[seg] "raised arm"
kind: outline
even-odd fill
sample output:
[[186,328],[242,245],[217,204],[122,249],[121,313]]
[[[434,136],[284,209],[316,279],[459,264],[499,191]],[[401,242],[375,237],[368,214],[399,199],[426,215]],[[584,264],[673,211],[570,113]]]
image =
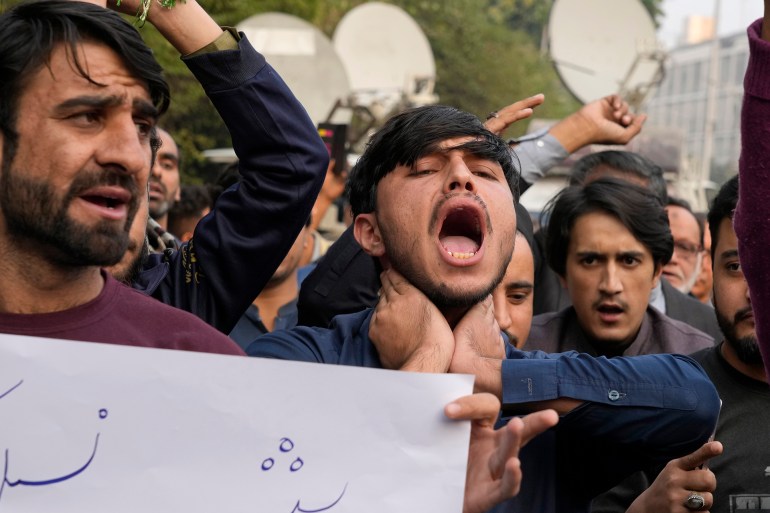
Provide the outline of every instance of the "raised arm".
[[[306,111],[275,71],[244,37],[221,29],[194,0],[186,0],[169,10],[153,4],[148,19],[181,53],[184,61],[201,84],[230,131],[242,180],[238,186],[223,193],[211,213],[198,223],[192,240],[176,253],[153,257],[135,286],[166,303],[194,313],[226,334],[271,277],[307,220],[324,178],[328,162],[328,153]],[[122,0],[121,9],[132,13],[134,0]]]

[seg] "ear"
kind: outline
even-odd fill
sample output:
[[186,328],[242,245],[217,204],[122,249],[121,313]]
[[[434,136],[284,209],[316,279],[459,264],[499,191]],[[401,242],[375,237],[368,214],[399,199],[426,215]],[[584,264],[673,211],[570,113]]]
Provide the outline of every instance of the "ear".
[[653,278],[653,288],[657,287],[659,284],[662,273],[663,266],[661,263],[657,263],[654,271]]
[[567,282],[565,276],[558,274],[557,274],[561,287],[566,290],[568,289],[567,284]]
[[385,253],[385,249],[379,228],[377,220],[374,213],[364,213],[358,215],[354,220],[354,237],[364,250],[368,254],[374,257],[382,257]]

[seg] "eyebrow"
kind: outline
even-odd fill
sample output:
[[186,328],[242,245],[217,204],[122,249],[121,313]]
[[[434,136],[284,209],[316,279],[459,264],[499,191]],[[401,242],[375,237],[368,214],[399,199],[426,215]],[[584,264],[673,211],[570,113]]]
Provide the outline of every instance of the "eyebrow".
[[[64,101],[55,107],[55,112],[62,114],[73,109],[84,107],[102,109],[120,106],[124,104],[124,98],[120,96],[114,95],[103,96],[99,95],[81,95]],[[158,119],[158,110],[151,102],[141,99],[134,99],[131,107],[141,115],[154,119]]]
[[476,139],[472,139],[464,143],[448,147],[441,147],[442,141],[436,142],[425,147],[421,153],[416,156],[415,161],[424,158],[434,156],[440,156],[444,157],[453,151],[460,151],[466,156],[495,163],[499,165],[499,162],[488,153],[488,147],[483,140]]
[[736,249],[731,249],[725,251],[720,254],[720,258],[725,259],[738,257],[738,250]]
[[156,158],[160,160],[160,159],[164,159],[171,160],[175,162],[179,160],[177,155],[169,151],[165,151],[167,152],[160,152],[158,153]]
[[[624,251],[617,254],[619,258],[631,257],[642,258],[645,254],[644,252],[631,250],[629,251]],[[607,254],[594,251],[579,251],[575,253],[579,257],[584,257],[591,256],[596,257],[607,258]]]
[[517,281],[506,285],[506,289],[533,289],[534,287],[532,283],[527,281]]

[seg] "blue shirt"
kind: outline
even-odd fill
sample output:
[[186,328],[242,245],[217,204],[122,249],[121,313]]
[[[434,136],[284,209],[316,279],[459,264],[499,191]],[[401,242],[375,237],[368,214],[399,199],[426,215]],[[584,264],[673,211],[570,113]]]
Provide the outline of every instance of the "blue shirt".
[[[499,506],[495,511],[586,512],[594,496],[612,486],[634,471],[654,467],[693,451],[705,442],[714,430],[719,409],[719,399],[713,386],[699,365],[689,357],[678,355],[652,355],[613,358],[595,357],[574,352],[553,354],[521,351],[508,344],[506,358],[502,363],[503,411],[517,411],[518,405],[560,398],[578,399],[586,402],[563,417],[556,428],[532,441],[521,454],[525,482],[519,496]],[[373,310],[369,309],[359,313],[337,316],[329,329],[299,326],[291,330],[270,333],[259,338],[246,349],[247,355],[281,359],[382,368],[377,352],[368,335]]]

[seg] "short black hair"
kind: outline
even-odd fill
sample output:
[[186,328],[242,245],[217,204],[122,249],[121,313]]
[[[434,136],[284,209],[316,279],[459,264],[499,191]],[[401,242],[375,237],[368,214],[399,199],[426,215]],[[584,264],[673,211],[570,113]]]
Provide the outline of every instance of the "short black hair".
[[712,265],[713,266],[716,248],[718,242],[720,225],[723,219],[727,218],[733,219],[734,212],[738,202],[739,186],[739,178],[737,174],[722,186],[712,202],[708,214],[707,218],[712,241],[711,249]]
[[[86,68],[79,58],[78,45],[87,41],[102,43],[112,49],[120,56],[131,73],[145,83],[159,115],[167,110],[170,100],[169,88],[162,74],[162,69],[135,28],[117,13],[89,3],[64,0],[45,0],[21,3],[0,15],[0,131],[4,137],[3,159],[9,162],[15,154],[18,138],[16,127],[19,100],[29,79],[42,67],[47,66],[52,52],[60,43],[68,48],[74,67],[81,76],[94,83]],[[153,155],[158,145],[157,135],[153,134]]]
[[373,212],[376,208],[377,185],[381,179],[400,165],[411,166],[417,159],[437,149],[440,143],[448,139],[460,137],[473,137],[473,140],[458,147],[467,151],[500,164],[513,194],[517,195],[518,171],[514,165],[511,149],[503,140],[488,130],[476,116],[449,106],[431,105],[408,110],[389,119],[385,124],[370,140],[363,154],[351,170],[346,187],[346,192],[354,216],[363,213]]
[[667,187],[663,174],[663,169],[652,161],[636,153],[619,150],[608,150],[587,155],[583,157],[574,164],[570,170],[569,185],[580,185],[584,184],[587,176],[598,167],[602,165],[615,169],[623,173],[634,175],[649,182],[649,188],[665,205],[668,199]]
[[625,181],[610,177],[603,177],[584,185],[576,185],[565,188],[552,200],[546,208],[548,223],[545,248],[548,263],[558,275],[565,277],[566,263],[571,233],[577,218],[588,213],[599,212],[606,213],[618,219],[651,253],[656,267],[665,265],[671,258],[674,246],[667,215],[657,196],[647,189]]

